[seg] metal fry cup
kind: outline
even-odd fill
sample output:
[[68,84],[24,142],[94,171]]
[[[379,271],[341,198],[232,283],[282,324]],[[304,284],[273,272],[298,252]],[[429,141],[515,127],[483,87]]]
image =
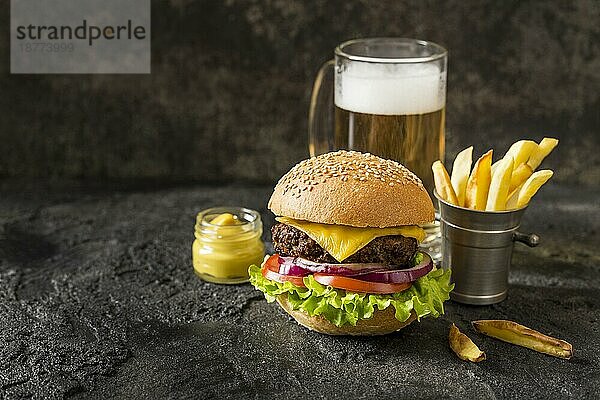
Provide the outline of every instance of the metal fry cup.
[[487,305],[501,302],[507,297],[508,287],[508,278],[514,243],[518,241],[534,248],[539,242],[539,236],[535,234],[522,234],[516,230],[520,227],[521,219],[527,207],[504,211],[479,211],[453,205],[440,198],[437,193],[434,193],[439,203],[441,234],[442,268],[451,268],[455,288],[450,294],[451,299],[460,303],[476,305]]

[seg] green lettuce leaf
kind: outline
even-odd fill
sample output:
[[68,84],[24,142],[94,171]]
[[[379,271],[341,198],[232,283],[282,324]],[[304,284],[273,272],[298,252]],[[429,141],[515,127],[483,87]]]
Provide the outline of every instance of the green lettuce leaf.
[[375,310],[383,310],[390,306],[395,307],[395,317],[400,321],[406,321],[414,309],[418,320],[427,316],[437,317],[444,313],[443,302],[449,299],[449,294],[455,285],[450,284],[451,270],[436,269],[415,281],[411,287],[403,292],[392,294],[370,294],[358,293],[337,289],[320,284],[310,275],[303,279],[306,288],[296,286],[289,282],[280,283],[263,277],[260,267],[253,265],[249,268],[250,281],[253,286],[264,293],[266,299],[269,303],[275,301],[277,296],[287,294],[288,299],[294,310],[302,310],[311,316],[320,315],[338,327],[346,324],[355,325],[359,320],[371,318]]

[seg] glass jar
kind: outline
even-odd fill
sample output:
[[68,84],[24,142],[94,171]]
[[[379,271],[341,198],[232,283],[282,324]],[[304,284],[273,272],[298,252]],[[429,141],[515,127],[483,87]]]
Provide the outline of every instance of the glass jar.
[[210,282],[224,284],[234,284],[247,282],[249,278],[248,273],[249,266],[253,264],[261,265],[265,254],[265,248],[261,238],[263,228],[260,214],[256,211],[250,209],[238,207],[217,207],[201,211],[197,216],[195,228],[195,239],[192,246],[192,257],[195,273],[201,278]]

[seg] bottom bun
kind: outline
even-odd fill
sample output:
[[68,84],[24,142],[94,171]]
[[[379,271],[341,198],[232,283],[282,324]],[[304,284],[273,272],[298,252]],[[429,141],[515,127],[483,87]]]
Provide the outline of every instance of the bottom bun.
[[331,335],[343,335],[366,336],[382,335],[392,333],[401,329],[408,325],[416,319],[416,315],[413,311],[407,320],[402,322],[395,318],[395,310],[392,305],[383,310],[376,310],[371,318],[359,320],[355,326],[349,325],[344,325],[339,327],[331,323],[321,316],[316,316],[312,317],[303,311],[293,310],[292,306],[288,300],[287,294],[277,296],[277,301],[283,309],[295,319],[302,326],[320,333]]

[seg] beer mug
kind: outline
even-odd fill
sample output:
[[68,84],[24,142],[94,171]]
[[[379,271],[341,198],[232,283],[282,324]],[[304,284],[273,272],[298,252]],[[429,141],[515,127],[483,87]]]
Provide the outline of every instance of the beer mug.
[[[314,84],[309,112],[309,151],[311,156],[340,149],[355,150],[370,153],[400,162],[420,177],[429,193],[433,198],[434,185],[431,164],[437,160],[444,160],[445,142],[445,107],[446,97],[447,51],[439,45],[427,41],[402,38],[366,38],[347,41],[336,47],[333,60],[326,62],[319,71]],[[435,260],[440,258],[439,224],[426,227],[428,236],[424,244]]]
[[420,177],[431,195],[434,187],[431,166],[435,160],[444,160],[444,149],[447,51],[437,44],[421,40],[398,38],[368,38],[348,41],[339,45],[335,50],[334,58],[323,65],[319,71],[315,80],[309,112],[309,151],[311,156],[340,149],[355,150],[370,153],[400,162]]

